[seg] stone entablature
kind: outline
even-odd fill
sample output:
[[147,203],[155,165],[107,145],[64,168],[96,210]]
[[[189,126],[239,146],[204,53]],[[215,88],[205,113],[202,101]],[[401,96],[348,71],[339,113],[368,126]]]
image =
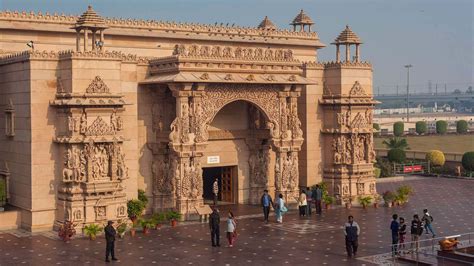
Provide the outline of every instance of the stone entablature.
[[[296,31],[277,29],[269,30],[256,27],[252,27],[230,26],[216,23],[216,25],[196,23],[184,23],[178,22],[132,19],[104,18],[105,22],[110,29],[125,29],[149,31],[150,30],[157,31],[199,35],[200,34],[214,34],[227,37],[242,38],[242,36],[260,39],[274,38],[279,39],[297,39],[319,41],[319,38],[316,32]],[[23,22],[44,23],[68,26],[68,28],[73,27],[80,16],[67,15],[54,13],[54,14],[38,12],[14,11],[7,11],[0,11],[0,20],[19,21]]]

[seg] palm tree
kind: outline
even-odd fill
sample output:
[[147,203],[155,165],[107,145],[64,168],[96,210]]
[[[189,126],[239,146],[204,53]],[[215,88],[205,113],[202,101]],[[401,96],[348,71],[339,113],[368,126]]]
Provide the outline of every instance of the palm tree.
[[405,150],[409,149],[408,143],[406,139],[405,138],[393,137],[388,139],[387,139],[382,142],[388,149],[398,149]]

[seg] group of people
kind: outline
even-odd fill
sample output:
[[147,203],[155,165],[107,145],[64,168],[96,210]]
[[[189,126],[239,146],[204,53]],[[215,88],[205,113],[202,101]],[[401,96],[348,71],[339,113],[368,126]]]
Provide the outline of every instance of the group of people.
[[300,217],[309,216],[311,215],[312,211],[312,204],[314,203],[316,210],[316,214],[321,214],[322,207],[322,203],[323,191],[319,185],[316,185],[314,189],[312,190],[308,187],[307,186],[306,190],[302,190],[298,199],[299,213]]
[[[432,222],[434,221],[433,216],[430,215],[427,209],[424,209],[422,219],[419,218],[418,214],[415,214],[411,222],[410,231],[412,244],[410,248],[412,250],[418,251],[419,247],[419,241],[420,237],[423,233],[424,230],[426,234],[431,233],[433,238],[436,236],[432,226]],[[392,221],[390,225],[390,229],[392,234],[392,255],[400,254],[400,250],[405,250],[405,236],[407,233],[407,226],[403,217],[400,217],[396,214],[392,214]]]
[[[213,211],[209,218],[209,226],[211,233],[211,241],[213,247],[220,247],[220,217],[219,210],[215,206]],[[226,225],[226,235],[228,242],[228,247],[233,247],[234,244],[237,237],[237,224],[233,213],[229,210]]]

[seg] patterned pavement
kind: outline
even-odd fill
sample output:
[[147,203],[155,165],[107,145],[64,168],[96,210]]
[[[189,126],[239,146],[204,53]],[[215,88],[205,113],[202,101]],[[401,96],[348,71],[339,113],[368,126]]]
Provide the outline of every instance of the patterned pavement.
[[[373,263],[388,263],[386,254],[390,249],[390,234],[389,227],[391,214],[397,213],[409,220],[414,213],[422,214],[422,208],[428,208],[434,217],[434,228],[439,236],[473,232],[474,209],[471,204],[474,200],[474,180],[445,179],[441,178],[421,179],[378,184],[377,188],[380,193],[388,189],[393,190],[406,183],[414,187],[415,193],[406,206],[391,208],[353,208],[349,210],[342,208],[336,208],[323,212],[322,216],[313,215],[310,219],[299,218],[296,211],[286,215],[282,225],[272,222],[268,224],[263,223],[259,208],[248,206],[233,206],[232,209],[242,218],[237,219],[239,236],[234,248],[228,248],[225,242],[224,223],[221,227],[221,248],[211,247],[209,230],[207,224],[191,223],[172,228],[168,227],[153,231],[148,235],[139,234],[133,238],[128,235],[116,242],[116,255],[120,260],[108,265],[302,265],[373,265]],[[0,232],[0,265],[104,265],[105,241],[101,235],[94,242],[84,238],[76,238],[67,243],[57,240],[53,233],[44,233],[32,235],[24,231]],[[359,240],[359,258],[347,259],[345,252],[342,226],[349,214],[353,215],[361,227],[362,233]],[[225,213],[225,207],[221,207],[221,212]]]

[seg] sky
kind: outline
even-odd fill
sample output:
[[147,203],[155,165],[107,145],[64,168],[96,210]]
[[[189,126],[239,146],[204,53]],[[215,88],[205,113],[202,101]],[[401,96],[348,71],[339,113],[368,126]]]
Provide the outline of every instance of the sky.
[[335,60],[335,47],[330,44],[344,28],[346,24],[350,25],[353,31],[357,33],[364,43],[361,47],[361,59],[372,62],[374,69],[374,93],[395,93],[397,84],[402,92],[406,87],[406,69],[404,65],[411,64],[410,75],[410,90],[414,92],[428,92],[430,80],[434,92],[436,83],[440,91],[444,91],[445,83],[449,92],[459,88],[462,92],[473,85],[474,39],[474,1],[469,0],[292,0],[103,0],[0,0],[0,9],[66,13],[79,15],[84,12],[90,3],[101,16],[208,23],[222,22],[244,26],[257,26],[266,15],[280,28],[290,28],[289,24],[302,8],[315,22],[314,28],[318,33],[321,41],[328,46],[319,51],[319,61]]

